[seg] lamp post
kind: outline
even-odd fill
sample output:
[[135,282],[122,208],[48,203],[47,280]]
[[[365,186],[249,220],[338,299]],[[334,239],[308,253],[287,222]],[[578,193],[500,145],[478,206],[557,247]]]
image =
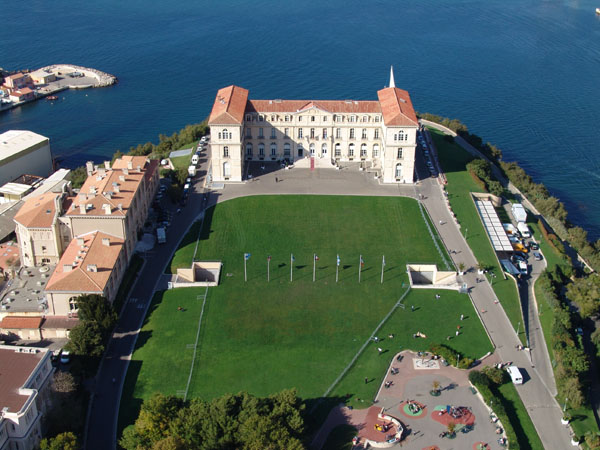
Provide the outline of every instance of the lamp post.
[[520,329],[520,320],[518,323],[517,333],[517,337],[519,337]]
[[568,402],[568,398],[565,398],[565,400],[563,408],[563,412],[567,411],[566,410],[567,402]]

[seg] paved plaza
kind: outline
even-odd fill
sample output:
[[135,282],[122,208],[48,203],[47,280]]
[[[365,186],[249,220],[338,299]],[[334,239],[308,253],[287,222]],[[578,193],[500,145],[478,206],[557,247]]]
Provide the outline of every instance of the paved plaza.
[[[333,409],[312,444],[312,448],[321,448],[329,432],[337,425],[348,424],[357,428],[358,444],[363,447],[367,440],[381,442],[388,440],[395,431],[389,420],[380,419],[380,414],[393,417],[399,420],[403,427],[402,440],[394,446],[417,450],[435,448],[459,448],[464,449],[477,448],[500,449],[505,448],[498,443],[498,439],[503,436],[501,425],[493,420],[490,411],[468,381],[468,371],[440,364],[422,364],[430,360],[430,356],[421,356],[409,351],[400,352],[402,360],[394,358],[373,405],[366,409],[352,409],[340,406]],[[449,423],[454,423],[457,431],[455,438],[442,437]],[[441,394],[437,397],[430,394],[434,382],[439,382]],[[492,355],[484,360],[483,365],[493,365],[497,363],[497,357]]]

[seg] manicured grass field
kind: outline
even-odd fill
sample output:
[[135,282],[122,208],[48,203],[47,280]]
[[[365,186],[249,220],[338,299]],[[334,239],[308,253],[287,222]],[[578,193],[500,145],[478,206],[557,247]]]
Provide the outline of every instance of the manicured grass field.
[[[171,161],[176,170],[182,168],[183,168],[187,169],[191,163],[191,159],[194,152],[190,153],[191,154],[171,158]],[[187,149],[191,146],[186,146],[183,148]]]
[[517,436],[519,443],[521,449],[543,450],[544,448],[535,428],[514,386],[510,381],[503,384],[498,387],[498,393],[500,394],[503,405]]
[[430,129],[430,133],[438,150],[439,159],[448,180],[447,189],[451,205],[461,225],[461,230],[478,261],[489,267],[493,267],[497,276],[493,284],[493,288],[515,330],[517,330],[519,322],[523,324],[518,293],[514,282],[512,278],[503,279],[501,275],[502,271],[495,257],[494,252],[470,195],[470,192],[480,192],[481,190],[474,181],[466,169],[466,164],[475,158],[457,144],[447,142],[441,133],[436,130]]
[[[321,397],[350,361],[406,289],[407,279],[405,264],[410,261],[436,263],[441,267],[441,258],[425,227],[416,202],[412,199],[383,197],[284,196],[256,196],[227,201],[208,211],[199,245],[197,259],[223,261],[220,286],[209,289],[189,396],[210,399],[228,392],[246,391],[261,396],[289,387],[296,387],[301,397],[310,404]],[[397,309],[380,331],[383,342],[369,344],[354,367],[331,394],[358,405],[358,398],[373,398],[390,359],[401,348],[427,349],[432,343],[444,343],[474,359],[493,349],[467,296],[444,290],[439,301],[434,298],[436,291],[412,290],[405,300],[406,309]],[[141,400],[155,391],[174,393],[185,389],[193,350],[185,348],[195,340],[201,303],[197,289],[181,289],[164,293],[147,320],[133,358],[122,404],[135,405],[128,411],[122,410],[122,424],[132,423]],[[189,249],[195,242],[185,239],[171,266],[189,267],[191,260]],[[460,337],[447,340],[459,323],[464,326]],[[384,284],[380,282],[382,254],[386,257]],[[340,254],[339,283],[335,282],[336,254]],[[252,254],[246,265],[248,281],[244,282],[244,257],[245,252]],[[312,282],[313,254],[317,254],[316,281]],[[358,284],[359,257],[362,253],[365,264]],[[295,255],[292,283],[290,279],[290,253]],[[271,255],[270,282],[267,282],[267,255]],[[411,337],[418,330],[427,335],[426,340]],[[364,376],[372,377],[375,381],[365,385]],[[386,352],[379,356],[376,347],[381,346]],[[461,324],[459,315],[464,314],[466,318]],[[176,311],[178,306],[185,308],[185,312]],[[386,338],[392,332],[394,339]]]

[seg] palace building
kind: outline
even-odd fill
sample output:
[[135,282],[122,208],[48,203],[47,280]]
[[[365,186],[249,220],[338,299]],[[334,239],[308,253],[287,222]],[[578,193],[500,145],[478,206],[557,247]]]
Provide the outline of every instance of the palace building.
[[233,85],[218,90],[209,120],[211,135],[211,168],[213,181],[242,181],[247,161],[274,161],[292,164],[300,159],[309,158],[326,158],[333,164],[344,162],[362,163],[363,167],[376,171],[384,183],[412,183],[414,179],[414,166],[417,131],[419,124],[408,92],[395,87],[392,71],[390,77],[390,86],[377,92],[378,100],[368,101],[342,100],[249,100],[249,90]]

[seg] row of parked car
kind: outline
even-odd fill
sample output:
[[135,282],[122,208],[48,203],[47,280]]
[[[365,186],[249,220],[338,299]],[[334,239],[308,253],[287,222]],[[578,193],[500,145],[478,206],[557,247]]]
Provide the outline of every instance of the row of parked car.
[[433,163],[433,159],[430,153],[430,151],[422,132],[417,132],[417,138],[418,142],[422,149],[426,164],[430,173],[432,177],[437,177],[438,175],[437,169]]

